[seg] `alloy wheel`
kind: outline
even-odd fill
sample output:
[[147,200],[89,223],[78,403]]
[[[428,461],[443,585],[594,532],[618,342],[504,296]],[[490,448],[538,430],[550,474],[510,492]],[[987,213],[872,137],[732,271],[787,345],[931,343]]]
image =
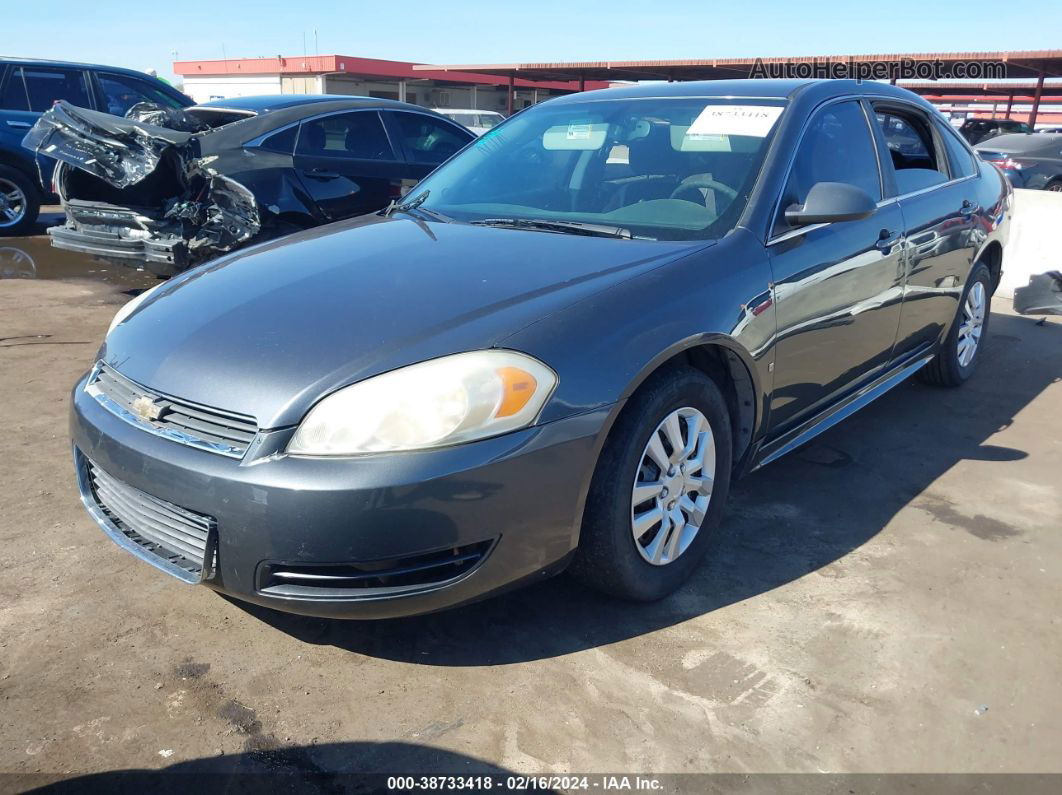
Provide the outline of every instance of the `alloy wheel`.
[[691,406],[673,410],[654,430],[642,454],[632,491],[631,508],[631,526],[635,545],[644,560],[653,565],[665,565],[672,562],[688,549],[703,524],[711,497],[715,473],[716,449],[712,429],[704,414]]
[[27,205],[26,197],[19,186],[7,179],[0,177],[0,228],[12,227],[21,221],[25,214]]
[[987,300],[984,284],[980,281],[976,281],[972,286],[964,302],[962,321],[959,329],[957,341],[957,355],[960,366],[967,367],[972,361],[977,351],[983,330]]

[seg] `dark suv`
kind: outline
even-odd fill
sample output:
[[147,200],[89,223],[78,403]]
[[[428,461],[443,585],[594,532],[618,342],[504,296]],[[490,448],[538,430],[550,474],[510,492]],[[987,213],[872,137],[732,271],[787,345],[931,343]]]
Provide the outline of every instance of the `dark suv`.
[[972,145],[999,135],[1014,133],[1030,133],[1034,131],[1026,123],[1008,119],[967,119],[959,129],[960,134]]
[[0,236],[22,234],[36,222],[40,204],[57,201],[51,190],[51,176],[55,161],[32,153],[21,146],[22,139],[43,112],[51,108],[56,101],[65,100],[75,105],[122,116],[135,104],[146,101],[166,107],[183,108],[193,104],[191,99],[162,81],[143,73],[117,67],[37,60],[24,60],[0,57]]

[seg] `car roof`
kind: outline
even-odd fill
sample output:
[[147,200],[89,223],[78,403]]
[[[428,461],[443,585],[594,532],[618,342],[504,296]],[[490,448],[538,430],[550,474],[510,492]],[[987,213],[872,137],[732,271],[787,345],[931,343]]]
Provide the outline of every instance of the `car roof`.
[[482,109],[460,108],[433,108],[434,111],[441,114],[454,113],[485,114],[502,116],[503,115],[496,111]]
[[387,99],[352,95],[300,95],[282,94],[280,95],[256,95],[214,100],[197,105],[196,107],[227,109],[263,113],[302,106],[332,103],[340,107],[391,107],[431,112],[428,108]]
[[207,136],[217,146],[242,145],[247,141],[280,129],[288,125],[321,115],[357,109],[380,110],[401,110],[419,113],[435,117],[470,136],[475,135],[452,120],[427,108],[393,100],[345,95],[259,95],[212,101],[189,109],[226,110],[247,114],[247,118],[221,126],[203,136],[205,141]]
[[1056,149],[1059,145],[1056,134],[1042,133],[1009,133],[993,137],[974,146],[975,151],[1035,152],[1044,149],[1050,150]]
[[735,79],[728,80],[638,83],[607,89],[571,94],[551,100],[550,103],[579,102],[581,98],[589,100],[656,97],[695,98],[711,97],[726,98],[791,99],[800,94],[812,94],[819,99],[850,94],[902,99],[927,107],[933,107],[916,94],[901,87],[879,82],[842,79]]
[[0,64],[36,65],[78,69],[88,69],[101,70],[138,76],[152,78],[153,76],[143,71],[122,67],[108,65],[57,60],[50,59],[24,58],[8,56],[0,56]]

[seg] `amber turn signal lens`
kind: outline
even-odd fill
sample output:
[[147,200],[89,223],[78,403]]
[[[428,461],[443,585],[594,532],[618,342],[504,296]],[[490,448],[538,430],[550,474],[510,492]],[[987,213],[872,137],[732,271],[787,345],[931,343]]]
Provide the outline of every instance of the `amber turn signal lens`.
[[519,368],[512,366],[500,368],[496,371],[502,382],[503,390],[501,401],[496,413],[495,417],[504,417],[511,416],[519,412],[535,394],[537,387],[537,381],[531,374]]

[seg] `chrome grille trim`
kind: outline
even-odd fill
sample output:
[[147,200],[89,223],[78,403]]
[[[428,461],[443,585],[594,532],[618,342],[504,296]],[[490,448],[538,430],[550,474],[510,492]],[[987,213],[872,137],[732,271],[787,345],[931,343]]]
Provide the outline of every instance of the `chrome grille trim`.
[[212,576],[216,566],[216,541],[213,537],[215,522],[212,517],[190,511],[141,491],[113,477],[81,453],[75,450],[79,484],[83,503],[100,526],[122,547],[155,566],[188,583],[197,583]]
[[[235,458],[242,458],[257,434],[259,428],[253,417],[204,406],[153,391],[121,375],[117,370],[101,361],[97,363],[86,382],[85,391],[106,409],[123,420],[144,430],[182,444]],[[158,411],[158,417],[152,418],[137,413],[137,405],[145,405]]]

